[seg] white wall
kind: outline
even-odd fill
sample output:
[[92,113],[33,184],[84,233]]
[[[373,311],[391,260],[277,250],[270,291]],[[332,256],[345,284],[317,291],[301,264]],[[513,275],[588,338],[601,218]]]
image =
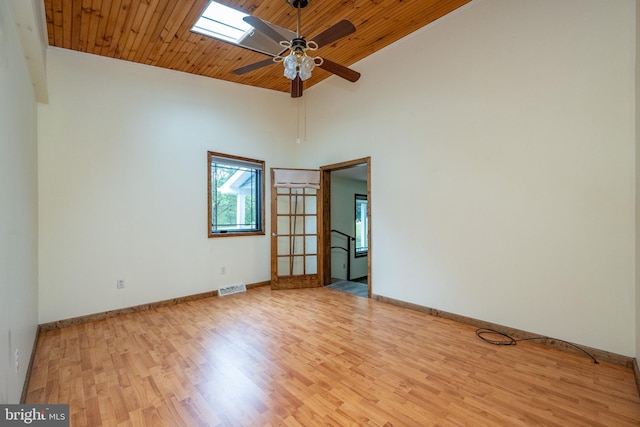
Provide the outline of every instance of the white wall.
[[[367,195],[367,183],[337,176],[339,172],[333,172],[331,175],[331,228],[335,229],[351,236],[355,236],[355,195],[360,194]],[[333,249],[331,253],[332,263],[331,278],[347,279],[347,274],[346,266],[347,262],[347,252],[339,249]],[[368,272],[367,256],[355,258],[355,246],[351,241],[350,263],[351,279],[355,279],[367,276]],[[332,233],[332,246],[346,247],[347,241],[343,236]]]
[[335,77],[307,91],[307,141],[299,146],[299,167],[313,167],[371,155],[372,219],[372,279],[373,293],[632,356],[635,352],[634,103],[635,1],[604,2],[600,0],[478,0],[352,67],[362,73],[362,79],[354,85]]
[[636,10],[636,36],[635,45],[636,61],[635,65],[636,69],[635,82],[635,151],[636,191],[635,198],[636,204],[635,208],[636,232],[635,260],[636,264],[635,278],[636,282],[635,297],[636,323],[635,321],[636,335],[636,345],[635,352],[636,364],[640,358],[640,175],[637,170],[640,166],[640,110],[639,106],[640,100],[640,73],[637,71],[640,70],[640,0],[636,0],[635,4]]
[[[0,305],[0,404],[19,402],[34,341],[38,322],[37,315],[37,195],[36,102],[9,3],[0,1]],[[17,372],[14,359],[16,348],[19,353],[19,366]]]
[[[293,166],[296,125],[287,126],[285,118],[294,115],[295,103],[285,94],[94,56],[50,48],[48,55],[49,104],[39,107],[40,212],[40,319],[41,323],[214,290],[221,286],[240,282],[251,283],[269,280],[269,216],[267,211],[267,235],[207,239],[207,150],[265,160],[267,168]],[[116,290],[117,279],[125,279],[125,290]]]

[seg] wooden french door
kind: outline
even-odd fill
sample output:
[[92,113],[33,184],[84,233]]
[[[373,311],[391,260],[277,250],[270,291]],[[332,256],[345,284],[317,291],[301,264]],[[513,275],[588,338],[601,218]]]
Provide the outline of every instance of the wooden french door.
[[321,241],[321,211],[320,206],[321,200],[320,193],[321,189],[298,182],[294,182],[289,185],[277,181],[273,174],[280,172],[290,173],[305,172],[315,173],[319,176],[319,171],[295,169],[275,169],[271,168],[271,289],[292,289],[322,286],[321,268],[322,264]]

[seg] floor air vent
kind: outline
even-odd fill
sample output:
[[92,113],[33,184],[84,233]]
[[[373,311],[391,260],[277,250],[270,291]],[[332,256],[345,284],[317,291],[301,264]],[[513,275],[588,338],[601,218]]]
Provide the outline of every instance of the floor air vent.
[[231,285],[224,287],[222,287],[218,289],[218,296],[223,296],[236,293],[244,292],[246,291],[246,287],[244,283],[239,284]]

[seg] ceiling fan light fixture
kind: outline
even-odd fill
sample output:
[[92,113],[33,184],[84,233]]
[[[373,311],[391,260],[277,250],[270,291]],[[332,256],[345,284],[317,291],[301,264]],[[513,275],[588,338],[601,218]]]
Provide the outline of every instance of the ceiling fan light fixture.
[[312,72],[317,66],[333,74],[352,82],[356,81],[361,77],[359,73],[344,66],[318,56],[309,56],[308,51],[315,51],[321,46],[326,46],[355,32],[355,26],[349,21],[345,19],[316,35],[316,41],[312,40],[306,41],[304,36],[300,36],[301,9],[308,5],[308,0],[284,0],[289,4],[297,9],[297,23],[296,36],[289,41],[283,40],[281,35],[268,24],[255,16],[248,16],[242,19],[251,24],[255,29],[279,44],[288,54],[283,56],[282,54],[274,55],[271,60],[265,60],[236,69],[234,73],[240,75],[268,65],[273,62],[283,62],[283,75],[291,81],[291,98],[298,98],[302,96],[303,87],[302,83],[312,77]]
[[273,58],[273,62],[283,62],[284,70],[284,76],[293,81],[298,73],[302,81],[309,79],[315,66],[323,63],[322,57],[311,57],[307,55],[307,51],[317,51],[318,45],[313,41],[306,42],[303,38],[294,38],[291,42],[281,41],[280,44],[284,47],[290,49],[289,55],[282,57],[278,56]]
[[295,54],[293,52],[286,56],[283,60],[284,72],[284,76],[289,79],[292,80],[296,78],[296,76],[298,65],[298,60]]
[[301,59],[299,69],[299,73],[301,80],[305,81],[310,78],[312,74],[312,70],[313,70],[316,64],[314,58],[305,55]]

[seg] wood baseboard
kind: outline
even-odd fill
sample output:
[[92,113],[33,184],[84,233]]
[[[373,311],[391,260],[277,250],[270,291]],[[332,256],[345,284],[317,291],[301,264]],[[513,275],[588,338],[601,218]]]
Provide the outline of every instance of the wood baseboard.
[[635,358],[621,355],[614,353],[582,345],[575,344],[545,336],[501,325],[443,311],[416,304],[374,294],[372,294],[371,298],[378,301],[421,312],[431,315],[448,319],[480,328],[484,328],[493,329],[504,333],[516,339],[527,339],[536,338],[536,342],[545,344],[550,347],[575,352],[582,354],[572,345],[576,345],[592,355],[599,361],[604,361],[632,368],[636,371],[636,381],[640,394],[640,381],[639,377],[640,373],[637,373],[637,363]]
[[[145,311],[161,307],[174,305],[190,301],[218,296],[218,290],[206,292],[167,300],[148,303],[130,307],[92,314],[66,319],[45,323],[39,325],[39,332],[43,332],[55,329],[58,329],[80,324],[101,320],[117,316]],[[249,289],[270,285],[270,281],[246,284],[246,288]]]
[[638,394],[640,397],[640,366],[639,368],[637,359],[634,359],[633,365],[633,369],[636,386],[637,392],[638,390]]

